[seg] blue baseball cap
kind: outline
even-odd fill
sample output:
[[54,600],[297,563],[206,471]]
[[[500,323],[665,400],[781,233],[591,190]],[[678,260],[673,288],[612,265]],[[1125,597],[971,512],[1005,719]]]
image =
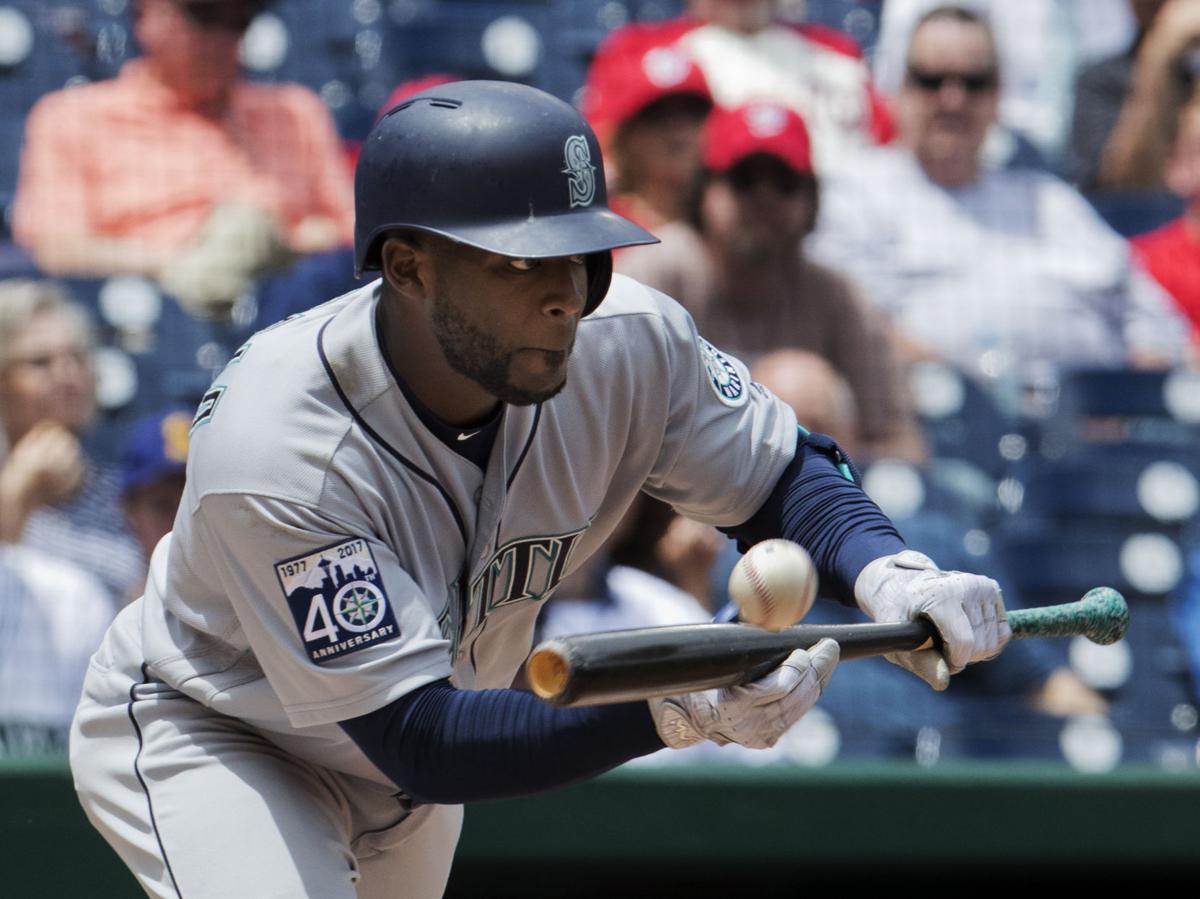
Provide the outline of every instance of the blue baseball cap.
[[181,474],[185,472],[192,413],[182,407],[144,416],[136,420],[130,427],[123,445],[120,463],[122,492],[127,493],[171,475]]

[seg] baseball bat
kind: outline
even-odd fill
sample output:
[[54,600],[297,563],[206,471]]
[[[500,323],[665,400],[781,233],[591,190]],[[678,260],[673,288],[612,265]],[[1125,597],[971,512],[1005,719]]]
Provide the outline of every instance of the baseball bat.
[[[527,673],[533,690],[541,699],[558,706],[579,706],[630,701],[744,683],[781,662],[793,649],[810,647],[825,637],[839,642],[842,660],[933,647],[939,638],[928,619],[905,622],[832,625],[796,625],[773,632],[741,624],[697,624],[647,628],[563,637],[547,641],[536,647],[527,662]],[[1128,623],[1128,607],[1118,590],[1097,586],[1077,602],[1039,608],[1010,610],[1006,615],[1014,638],[1082,635],[1099,644],[1110,644],[1124,636]]]

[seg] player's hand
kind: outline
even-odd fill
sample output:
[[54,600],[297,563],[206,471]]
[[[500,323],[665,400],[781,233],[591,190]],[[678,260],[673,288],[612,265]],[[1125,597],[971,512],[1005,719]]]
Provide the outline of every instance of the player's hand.
[[695,692],[676,697],[653,699],[648,702],[658,733],[666,745],[672,748],[684,748],[707,739],[721,746],[733,742],[751,748],[771,748],[785,732],[814,705],[821,694],[839,660],[840,648],[836,642],[824,638],[809,650],[796,650],[776,668],[757,680],[745,685]]
[[945,690],[951,675],[957,673],[970,663],[992,658],[1000,652],[1011,636],[999,584],[990,578],[957,571],[943,572],[926,556],[911,549],[875,560],[863,569],[855,583],[855,596],[860,608],[878,622],[906,621],[924,616],[934,624],[942,638],[942,653],[935,650],[889,654],[888,659],[920,677],[936,690]]

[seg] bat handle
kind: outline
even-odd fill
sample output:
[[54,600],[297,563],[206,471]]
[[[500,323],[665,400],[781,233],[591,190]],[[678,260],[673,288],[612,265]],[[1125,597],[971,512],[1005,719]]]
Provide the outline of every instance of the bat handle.
[[[1040,637],[1083,636],[1100,645],[1112,644],[1124,636],[1128,628],[1129,614],[1127,603],[1118,591],[1109,587],[1095,587],[1076,602],[1035,608],[1008,610],[1007,615],[1013,639]],[[893,626],[897,632],[891,635],[893,651],[910,651],[940,646],[940,638],[931,621],[922,618]],[[769,672],[787,657],[786,653],[757,665],[747,673],[746,681],[755,680]],[[843,660],[876,654],[877,649],[863,645],[843,648]],[[907,646],[902,645],[903,640],[909,641]]]
[[1111,587],[1096,587],[1086,593],[1083,598],[1075,602],[1037,608],[1010,610],[1007,615],[1013,638],[1068,636],[1081,635],[1098,644],[1105,645],[1116,642],[1125,634],[1129,621],[1128,605],[1120,593]]
[[[940,647],[940,636],[933,623],[924,617],[908,621],[868,625],[873,631],[872,639],[861,639],[845,640],[836,633],[837,625],[830,628],[833,632],[822,635],[814,635],[811,640],[803,644],[797,644],[797,648],[811,648],[823,635],[838,640],[841,645],[841,657],[843,661],[894,652],[908,652]],[[756,665],[747,672],[744,682],[757,680],[775,668],[787,658],[789,652],[784,652]],[[819,630],[823,626],[817,625],[815,629]],[[850,628],[859,627],[851,624]]]

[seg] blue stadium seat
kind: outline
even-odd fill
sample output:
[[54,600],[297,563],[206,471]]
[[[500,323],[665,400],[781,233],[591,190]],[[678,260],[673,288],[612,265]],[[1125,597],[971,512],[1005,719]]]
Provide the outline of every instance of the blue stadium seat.
[[1054,523],[1021,520],[995,534],[996,549],[1027,605],[1045,605],[1077,600],[1094,586],[1112,586],[1131,600],[1148,599],[1160,601],[1175,588],[1183,574],[1183,548],[1174,536],[1144,530],[1135,526],[1076,523],[1069,527]]
[[1025,451],[1014,452],[1009,445],[1015,442],[1022,448],[1028,442],[1021,432],[1021,426],[1012,413],[1004,409],[998,399],[978,383],[947,366],[935,363],[923,363],[913,367],[911,377],[917,415],[935,457],[964,460],[971,463],[987,474],[997,478],[1004,473],[1013,457],[1017,457]]
[[1063,523],[1108,521],[1136,523],[1140,528],[1176,532],[1197,512],[1197,484],[1194,474],[1170,458],[1153,457],[1141,458],[1125,455],[1121,446],[1114,446],[1103,452],[1097,450],[1052,461],[1030,455],[1013,476],[1023,487],[1019,513],[1024,518],[1031,516]]
[[1080,369],[1063,372],[1060,381],[1059,411],[1070,416],[1174,417],[1167,404],[1165,390],[1169,373],[1162,371],[1123,370],[1119,369]]
[[1163,192],[1120,191],[1114,192],[1092,193],[1086,197],[1100,216],[1116,231],[1124,237],[1130,237],[1153,230],[1179,216],[1183,210],[1183,200],[1171,194]]
[[386,36],[387,44],[399,64],[398,80],[406,80],[434,72],[448,72],[467,78],[515,80],[536,86],[568,99],[577,85],[550,84],[546,75],[546,61],[559,50],[556,46],[560,38],[550,27],[551,9],[548,4],[532,3],[471,2],[467,0],[453,0],[414,7],[419,10],[411,19],[392,25]]
[[807,0],[805,7],[805,20],[840,30],[848,34],[856,40],[865,54],[869,55],[878,40],[880,19],[884,0]]
[[0,58],[0,209],[3,213],[0,237],[8,234],[9,208],[15,191],[25,118],[37,99],[47,92],[65,87],[71,80],[91,76],[90,62],[94,52],[88,7],[82,2],[52,2],[48,0],[9,0],[0,3],[0,46],[4,51]]
[[1131,624],[1126,640],[1131,653],[1132,669],[1128,680],[1111,695],[1110,715],[1125,740],[1124,760],[1130,762],[1146,762],[1162,766],[1178,765],[1181,760],[1193,765],[1196,740],[1195,697],[1191,694],[1186,654],[1170,621],[1166,605],[1161,602],[1136,602],[1131,604]]
[[378,109],[397,82],[406,49],[392,38],[393,25],[385,4],[329,3],[318,0],[288,0],[274,5],[267,10],[281,24],[286,42],[286,53],[279,67],[252,73],[260,79],[291,81],[304,84],[320,94],[328,105],[343,136],[360,139],[366,135]]

